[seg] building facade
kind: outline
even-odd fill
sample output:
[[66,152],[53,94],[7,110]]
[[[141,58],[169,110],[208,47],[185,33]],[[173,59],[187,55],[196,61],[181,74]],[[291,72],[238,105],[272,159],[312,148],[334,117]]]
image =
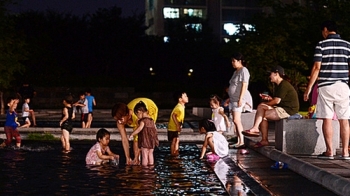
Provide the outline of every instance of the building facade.
[[[254,14],[264,11],[259,5],[259,0],[146,0],[145,4],[146,6],[146,19],[145,24],[149,27],[146,32],[147,35],[163,36],[165,41],[170,32],[169,31],[169,22],[173,20],[179,20],[183,18],[198,18],[207,21],[207,23],[211,28],[217,42],[227,41],[228,38],[237,31],[237,25],[243,24],[247,25],[246,28],[250,25],[246,23]],[[202,26],[201,21],[196,23],[190,23],[185,25],[201,32]]]

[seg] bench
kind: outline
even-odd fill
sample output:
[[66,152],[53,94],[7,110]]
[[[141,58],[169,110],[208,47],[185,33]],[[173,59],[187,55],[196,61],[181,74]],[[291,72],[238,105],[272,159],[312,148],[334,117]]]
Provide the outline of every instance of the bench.
[[[275,148],[285,153],[291,154],[312,155],[317,155],[325,152],[326,148],[322,130],[322,120],[312,119],[283,119],[275,122]],[[336,149],[340,148],[340,130],[339,123],[336,119],[332,121],[333,129],[333,147],[334,151],[333,154],[336,154]]]

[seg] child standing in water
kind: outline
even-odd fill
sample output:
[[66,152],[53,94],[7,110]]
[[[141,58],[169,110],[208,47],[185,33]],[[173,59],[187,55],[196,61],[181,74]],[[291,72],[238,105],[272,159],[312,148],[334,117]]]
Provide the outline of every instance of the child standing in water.
[[81,92],[79,96],[80,96],[80,99],[75,103],[72,105],[80,107],[81,119],[81,124],[82,128],[88,128],[87,126],[89,113],[88,106],[88,102],[86,98],[85,97],[85,93],[83,92]]
[[13,97],[9,97],[7,101],[7,105],[9,108],[6,112],[6,119],[4,127],[5,135],[6,135],[6,139],[0,146],[1,147],[10,146],[12,141],[12,137],[16,139],[16,146],[19,147],[21,146],[21,138],[19,132],[17,128],[20,124],[17,122],[18,118],[17,114],[15,111],[16,108],[19,101],[19,100]]
[[171,113],[168,125],[168,141],[171,142],[170,151],[171,155],[174,156],[178,156],[179,154],[179,144],[180,140],[179,139],[179,135],[181,131],[185,116],[185,104],[189,101],[188,97],[186,93],[181,91],[177,91],[174,95],[175,100],[176,98],[177,104]]
[[220,106],[221,100],[217,95],[212,95],[210,98],[210,106],[212,110],[212,119],[215,125],[217,131],[221,133],[226,132],[228,127],[230,127],[230,123],[228,118],[224,111],[224,108]]
[[148,111],[145,104],[141,100],[140,102],[136,104],[134,108],[134,112],[139,120],[137,129],[133,131],[133,132],[129,137],[129,139],[133,139],[134,136],[138,134],[138,147],[141,148],[142,166],[147,167],[145,166],[150,166],[154,165],[154,155],[153,157],[154,148],[159,145],[159,139],[158,141],[157,131],[154,120],[152,119],[148,113]]
[[62,144],[63,152],[67,153],[71,151],[70,145],[69,136],[73,129],[72,123],[72,119],[76,118],[75,117],[75,113],[73,111],[73,98],[71,95],[67,95],[63,100],[63,103],[64,107],[62,112],[62,116],[61,120],[59,124],[61,128],[62,132],[61,140]]
[[91,126],[91,125],[93,118],[93,106],[94,108],[96,106],[96,102],[94,97],[91,93],[91,89],[89,88],[87,88],[85,94],[86,94],[85,97],[86,101],[87,99],[88,107],[88,112],[89,112],[88,116],[88,120],[85,126],[85,128],[90,128]]
[[86,164],[91,165],[101,165],[101,164],[109,161],[110,160],[116,160],[118,164],[119,160],[119,155],[113,153],[108,146],[110,141],[110,133],[107,129],[102,128],[100,129],[99,129],[96,135],[96,144],[90,148],[90,149],[86,156]]
[[[202,148],[201,152],[200,159],[203,159],[205,154],[207,156],[208,160],[216,160],[220,158],[224,157],[228,155],[229,148],[228,147],[228,143],[226,139],[223,135],[216,131],[216,128],[214,122],[208,119],[205,119],[199,122],[199,132],[202,134],[206,134]],[[212,152],[206,153],[207,148],[208,144]]]

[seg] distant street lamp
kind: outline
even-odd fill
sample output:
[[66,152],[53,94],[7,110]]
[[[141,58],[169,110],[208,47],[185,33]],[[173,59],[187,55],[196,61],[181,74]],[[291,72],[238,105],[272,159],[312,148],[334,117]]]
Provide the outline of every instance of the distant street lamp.
[[193,72],[193,69],[189,69],[188,76],[191,76]]
[[151,66],[149,69],[150,73],[152,76],[155,75],[155,72],[153,72],[153,68]]

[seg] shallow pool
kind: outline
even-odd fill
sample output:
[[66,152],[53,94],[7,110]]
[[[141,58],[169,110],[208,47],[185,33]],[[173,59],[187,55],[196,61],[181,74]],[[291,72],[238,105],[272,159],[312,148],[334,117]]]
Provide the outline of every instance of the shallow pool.
[[[106,164],[102,166],[88,167],[85,164],[85,156],[89,149],[95,142],[93,141],[72,141],[71,144],[74,149],[71,153],[67,154],[61,153],[60,148],[60,143],[57,141],[48,142],[38,141],[23,141],[23,147],[19,149],[7,148],[9,149],[0,149],[0,155],[1,159],[0,164],[0,195],[228,195],[224,187],[209,164],[203,160],[199,160],[199,148],[194,144],[181,144],[180,156],[175,158],[169,156],[169,145],[166,143],[161,143],[160,147],[155,151],[155,164],[154,168],[145,169],[139,166],[124,166],[125,159],[121,159],[121,164],[117,167]],[[112,150],[124,157],[120,142],[111,142],[110,146]]]

